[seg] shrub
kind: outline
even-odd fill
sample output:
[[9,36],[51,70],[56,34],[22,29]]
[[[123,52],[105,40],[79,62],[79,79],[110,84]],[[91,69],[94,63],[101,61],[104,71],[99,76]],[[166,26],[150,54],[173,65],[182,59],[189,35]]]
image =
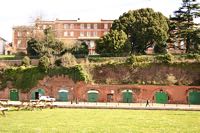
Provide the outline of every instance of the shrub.
[[67,53],[63,55],[61,59],[62,65],[62,66],[66,66],[75,65],[77,64],[76,58],[70,53]]
[[22,63],[21,64],[25,66],[30,66],[30,62],[31,62],[29,57],[27,56],[26,56],[22,59]]
[[43,71],[44,69],[45,71],[46,72],[51,63],[50,60],[47,56],[42,56],[39,60],[39,65],[38,63],[39,69],[40,67]]
[[164,55],[159,55],[155,57],[156,61],[156,62],[163,63],[172,63],[174,60],[174,56],[172,54],[168,53]]

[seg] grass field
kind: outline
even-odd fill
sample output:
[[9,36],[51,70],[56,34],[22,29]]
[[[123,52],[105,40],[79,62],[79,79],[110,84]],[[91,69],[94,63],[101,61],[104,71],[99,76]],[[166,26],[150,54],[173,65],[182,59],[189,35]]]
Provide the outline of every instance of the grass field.
[[136,132],[143,133],[200,133],[200,112],[188,111],[169,111],[131,110],[117,110],[83,109],[43,109],[45,110],[25,111],[12,111],[6,112],[7,117],[0,116],[0,133],[138,133]]

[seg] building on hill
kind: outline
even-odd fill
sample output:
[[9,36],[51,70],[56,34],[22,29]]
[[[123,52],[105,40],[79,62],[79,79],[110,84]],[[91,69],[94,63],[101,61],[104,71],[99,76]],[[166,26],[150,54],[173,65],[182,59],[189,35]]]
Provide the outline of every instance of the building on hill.
[[13,27],[13,41],[12,39],[13,44],[12,46],[15,52],[22,52],[26,53],[27,42],[30,37],[33,36],[34,27],[32,26],[17,26]]
[[65,42],[77,40],[83,42],[85,42],[88,46],[90,56],[91,55],[95,54],[95,41],[107,33],[110,29],[112,25],[113,21],[114,20],[105,20],[101,19],[100,21],[93,21],[95,22],[87,21],[81,21],[80,19],[76,20],[61,20],[57,19],[54,21],[45,21],[40,19],[36,19],[34,26],[21,26],[13,27],[13,47],[15,48],[16,52],[25,52],[26,54],[26,43],[29,37],[34,36],[40,35],[43,31],[45,29],[49,27],[51,27],[54,32],[57,39]]

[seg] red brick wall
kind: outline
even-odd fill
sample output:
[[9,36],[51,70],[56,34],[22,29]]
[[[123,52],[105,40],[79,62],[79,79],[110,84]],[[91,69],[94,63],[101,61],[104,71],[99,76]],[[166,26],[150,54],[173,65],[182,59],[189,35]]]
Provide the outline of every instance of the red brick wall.
[[[60,76],[58,77],[47,77],[40,81],[39,82],[37,86],[33,88],[27,93],[21,93],[19,94],[20,100],[24,100],[31,99],[31,92],[39,88],[43,88],[45,91],[45,95],[48,95],[52,97],[58,98],[58,91],[62,88],[66,88],[69,92],[69,101],[76,98],[80,101],[87,101],[87,91],[91,90],[95,90],[99,91],[99,97],[98,101],[101,102],[106,102],[107,100],[107,94],[114,92],[113,97],[113,102],[122,102],[122,91],[127,89],[133,91],[134,102],[140,102],[147,99],[154,100],[154,93],[161,90],[168,93],[169,97],[169,103],[187,103],[187,97],[189,89],[194,88],[199,89],[200,91],[200,86],[165,86],[145,85],[98,85],[86,84],[82,82],[75,83],[70,79],[66,76]],[[9,89],[12,89],[12,87],[8,87],[10,88],[5,88],[4,90],[0,91],[0,99],[4,98],[9,99]]]

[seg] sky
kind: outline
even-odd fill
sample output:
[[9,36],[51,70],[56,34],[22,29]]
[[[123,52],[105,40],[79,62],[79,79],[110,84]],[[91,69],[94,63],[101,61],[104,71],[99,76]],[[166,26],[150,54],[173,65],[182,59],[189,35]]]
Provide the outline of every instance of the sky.
[[[46,20],[55,20],[56,18],[65,20],[70,19],[76,19],[80,18],[80,20],[98,21],[101,19],[118,19],[120,15],[127,11],[136,9],[149,7],[154,9],[156,11],[162,12],[167,18],[169,15],[173,15],[173,12],[178,9],[181,5],[181,0],[2,0],[0,3],[0,37],[2,37],[10,42],[12,41],[12,27],[22,25],[29,25],[33,24],[34,20],[39,16]],[[197,21],[200,23],[200,20]],[[196,1],[200,2],[200,0]]]

